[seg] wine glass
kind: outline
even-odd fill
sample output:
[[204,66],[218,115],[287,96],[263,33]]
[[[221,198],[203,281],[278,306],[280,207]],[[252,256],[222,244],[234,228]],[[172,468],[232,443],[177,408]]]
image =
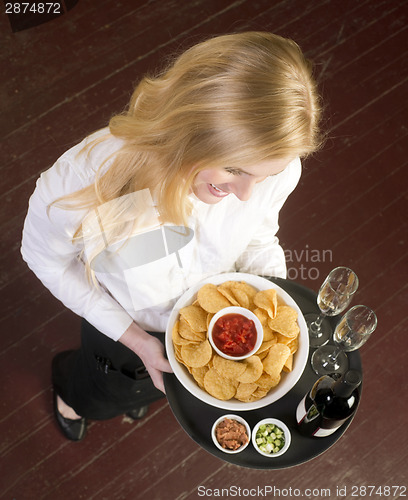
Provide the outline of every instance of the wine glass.
[[335,316],[346,309],[358,287],[359,281],[356,274],[350,269],[346,267],[337,267],[331,271],[324,281],[320,288],[317,299],[317,303],[320,310],[320,314],[312,313],[306,314],[305,319],[308,326],[309,334],[309,345],[312,347],[318,347],[327,343],[332,333],[331,327],[329,323],[325,318],[327,316]]
[[341,374],[346,372],[348,368],[348,359],[345,352],[353,351],[359,349],[368,339],[376,328],[377,324],[377,317],[373,310],[366,306],[362,305],[358,305],[353,307],[342,317],[335,330],[333,337],[335,345],[322,346],[313,353],[311,360],[313,370],[319,375],[324,375],[337,373]]

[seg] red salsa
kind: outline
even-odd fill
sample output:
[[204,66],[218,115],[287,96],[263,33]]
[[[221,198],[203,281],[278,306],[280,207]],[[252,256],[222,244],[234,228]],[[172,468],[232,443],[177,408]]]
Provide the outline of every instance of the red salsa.
[[229,356],[238,357],[248,354],[254,348],[257,338],[257,334],[255,324],[253,321],[240,314],[226,314],[218,319],[214,325],[212,332],[212,336],[214,343],[220,351]]

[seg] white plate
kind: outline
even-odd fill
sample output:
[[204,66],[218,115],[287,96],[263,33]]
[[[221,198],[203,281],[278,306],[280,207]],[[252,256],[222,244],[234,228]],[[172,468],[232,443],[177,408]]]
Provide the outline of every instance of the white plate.
[[[185,292],[177,301],[169,317],[165,340],[168,359],[175,375],[182,385],[194,396],[206,403],[219,408],[235,411],[243,411],[257,409],[268,405],[280,399],[291,390],[300,378],[305,368],[307,362],[309,349],[309,339],[307,327],[302,313],[298,306],[291,296],[276,284],[259,276],[243,273],[226,273],[204,279]],[[246,403],[233,399],[226,401],[218,400],[199,387],[194,379],[183,365],[176,360],[172,339],[172,329],[179,316],[180,309],[193,303],[200,288],[208,282],[217,285],[230,280],[243,281],[251,285],[258,290],[276,289],[278,297],[278,303],[293,307],[298,313],[298,323],[300,328],[299,347],[294,356],[293,370],[289,373],[282,373],[281,381],[276,388],[271,389],[267,396],[257,401]]]

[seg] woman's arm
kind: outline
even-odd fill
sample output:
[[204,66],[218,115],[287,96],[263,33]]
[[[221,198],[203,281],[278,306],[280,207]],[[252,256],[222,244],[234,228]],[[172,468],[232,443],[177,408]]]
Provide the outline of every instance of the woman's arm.
[[82,210],[65,210],[53,206],[49,209],[50,204],[59,197],[73,192],[84,187],[85,181],[76,174],[68,161],[61,159],[52,167],[41,175],[29,203],[29,208],[24,225],[21,252],[23,258],[34,273],[51,292],[58,299],[68,308],[85,319],[99,330],[114,340],[118,339],[129,327],[133,321],[129,314],[102,287],[96,287],[87,280],[84,263],[79,258],[81,246],[73,244],[72,239],[86,212]]
[[73,244],[72,238],[86,212],[78,210],[64,210],[53,206],[49,211],[49,206],[56,198],[82,188],[84,182],[73,172],[71,163],[61,159],[50,169],[42,174],[30,199],[29,207],[24,226],[21,250],[23,258],[30,268],[55,297],[59,299],[66,307],[85,319],[100,331],[114,340],[119,340],[142,359],[156,387],[164,392],[162,371],[171,372],[171,368],[163,353],[164,349],[160,341],[146,332],[136,324],[130,316],[103,288],[94,286],[87,278],[83,262],[79,259],[80,247]]

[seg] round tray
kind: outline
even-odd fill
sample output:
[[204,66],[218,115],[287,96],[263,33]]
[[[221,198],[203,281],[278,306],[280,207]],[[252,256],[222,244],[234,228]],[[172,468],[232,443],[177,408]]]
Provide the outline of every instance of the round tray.
[[[284,455],[274,458],[263,457],[250,445],[240,453],[232,455],[226,454],[216,448],[211,437],[211,429],[215,420],[224,414],[229,413],[225,409],[213,407],[199,400],[186,390],[173,374],[164,374],[166,393],[169,404],[177,420],[189,436],[205,450],[223,460],[240,466],[259,469],[276,469],[292,467],[308,461],[320,455],[332,446],[342,435],[353,420],[351,418],[334,433],[324,438],[315,438],[302,436],[298,431],[295,417],[297,405],[318,378],[310,366],[310,356],[315,350],[311,348],[305,370],[297,383],[290,392],[276,402],[262,408],[240,412],[233,411],[246,419],[252,429],[258,421],[268,417],[272,417],[282,420],[290,429],[292,436],[291,446]],[[278,278],[269,279],[285,290],[297,303],[303,314],[318,312],[316,301],[316,293],[298,283]],[[350,367],[362,371],[360,356],[358,351],[348,353]],[[331,322],[332,326],[336,324],[337,319],[332,317]]]

